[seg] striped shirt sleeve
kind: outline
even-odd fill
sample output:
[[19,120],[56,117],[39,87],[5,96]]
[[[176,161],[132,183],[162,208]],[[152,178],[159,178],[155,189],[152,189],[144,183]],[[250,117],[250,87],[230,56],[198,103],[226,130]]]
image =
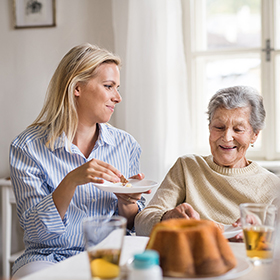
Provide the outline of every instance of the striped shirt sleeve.
[[28,237],[32,240],[38,242],[42,242],[56,237],[59,235],[63,234],[67,225],[67,217],[62,221],[57,209],[54,204],[51,193],[43,178],[45,177],[39,167],[29,155],[21,149],[11,146],[10,160],[11,168],[11,177],[17,202],[17,211],[21,225]]

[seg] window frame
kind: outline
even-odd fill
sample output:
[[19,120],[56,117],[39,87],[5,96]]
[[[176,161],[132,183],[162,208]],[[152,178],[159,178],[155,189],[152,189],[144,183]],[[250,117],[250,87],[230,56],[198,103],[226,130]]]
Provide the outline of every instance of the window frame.
[[[199,78],[197,73],[196,62],[196,57],[225,57],[229,58],[235,55],[241,55],[249,52],[260,55],[261,65],[261,93],[263,97],[266,111],[266,128],[261,132],[262,142],[261,149],[259,150],[249,148],[247,155],[248,158],[256,160],[280,160],[280,150],[278,153],[276,142],[280,140],[277,138],[276,125],[280,126],[280,119],[278,124],[276,119],[277,103],[277,94],[276,90],[280,90],[280,84],[278,85],[279,89],[276,88],[276,56],[280,57],[280,50],[276,49],[270,53],[271,57],[270,62],[266,61],[266,53],[264,50],[266,46],[266,40],[270,38],[271,48],[274,48],[276,39],[276,29],[277,3],[279,9],[279,0],[261,0],[261,48],[240,48],[232,49],[196,51],[196,40],[195,35],[202,26],[195,27],[195,17],[200,18],[198,22],[203,22],[204,5],[202,5],[205,0],[182,0],[183,24],[185,50],[188,78],[188,89],[192,120],[191,120],[195,142],[197,144],[199,125],[199,119],[198,112],[202,112],[198,108],[202,95],[203,83],[198,82]],[[200,150],[194,147],[194,152],[200,154],[206,154],[210,152],[210,147]],[[280,109],[280,103],[277,108]],[[206,113],[204,118],[207,118]]]

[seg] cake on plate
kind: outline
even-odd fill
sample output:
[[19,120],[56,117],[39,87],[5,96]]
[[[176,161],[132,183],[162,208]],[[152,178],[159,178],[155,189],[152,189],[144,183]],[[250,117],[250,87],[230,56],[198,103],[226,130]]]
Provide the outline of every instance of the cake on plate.
[[175,277],[196,277],[217,276],[225,273],[236,266],[236,260],[227,240],[223,235],[221,229],[216,226],[214,222],[205,220],[170,219],[156,224],[152,230],[146,249],[153,249],[159,252],[160,258],[160,265],[162,268],[164,276]]

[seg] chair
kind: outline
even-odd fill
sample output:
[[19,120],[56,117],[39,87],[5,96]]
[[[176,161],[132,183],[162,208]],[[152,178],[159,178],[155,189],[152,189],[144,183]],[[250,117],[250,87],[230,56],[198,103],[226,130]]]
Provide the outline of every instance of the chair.
[[2,249],[3,254],[2,259],[3,257],[3,279],[10,279],[10,264],[14,262],[23,252],[23,251],[18,252],[11,255],[12,233],[12,204],[16,204],[15,198],[12,187],[11,181],[7,179],[0,179],[0,186],[2,190],[2,241],[3,251]]

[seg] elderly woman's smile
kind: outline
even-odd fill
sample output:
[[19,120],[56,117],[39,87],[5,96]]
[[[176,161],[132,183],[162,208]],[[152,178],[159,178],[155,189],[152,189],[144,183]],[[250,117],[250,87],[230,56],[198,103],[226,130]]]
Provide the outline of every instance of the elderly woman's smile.
[[224,146],[220,145],[221,148],[225,150],[231,150],[236,148],[236,146],[228,147],[229,146]]
[[240,168],[244,167],[249,164],[245,157],[246,152],[250,144],[252,144],[256,141],[258,133],[254,133],[249,121],[250,121],[250,107],[241,107],[243,108],[229,109],[221,108],[217,108],[209,125],[210,134],[209,141],[214,161],[217,165],[224,166],[234,168]]

